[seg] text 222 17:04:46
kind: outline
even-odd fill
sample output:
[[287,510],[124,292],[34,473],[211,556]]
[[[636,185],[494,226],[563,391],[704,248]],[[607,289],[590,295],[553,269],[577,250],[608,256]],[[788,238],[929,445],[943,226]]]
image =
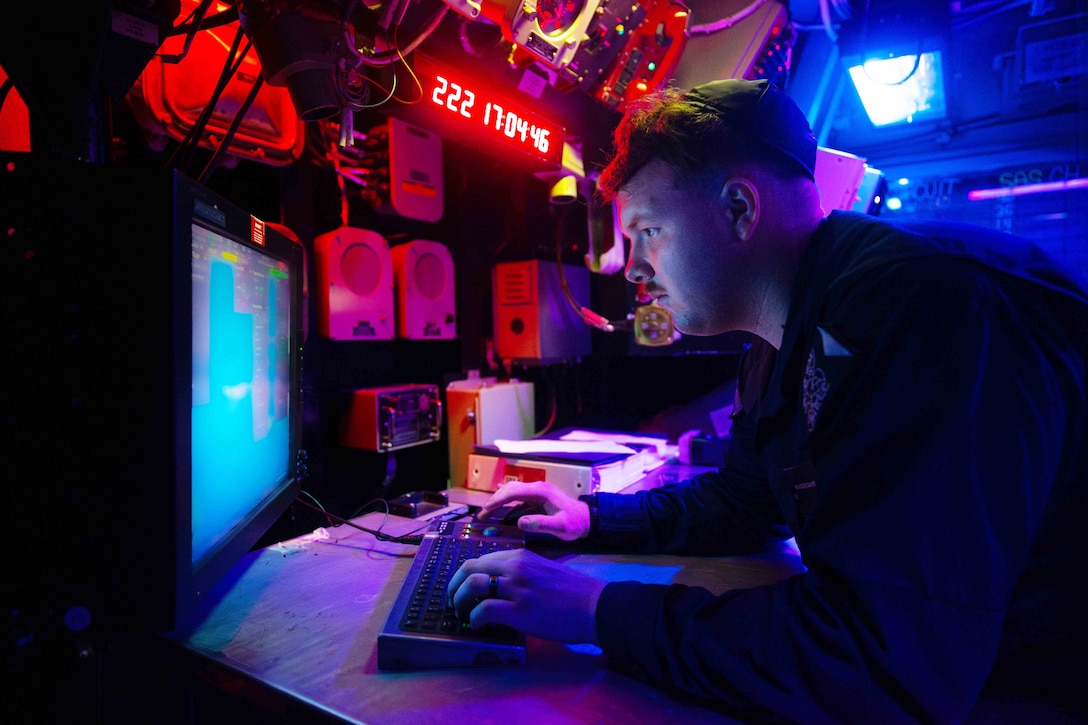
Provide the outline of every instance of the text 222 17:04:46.
[[[533,147],[541,153],[547,153],[550,145],[549,137],[550,130],[530,123],[512,111],[504,111],[501,106],[490,101],[486,103],[482,121],[485,127],[501,133],[512,140],[524,142],[532,141]],[[474,118],[472,110],[476,100],[477,94],[471,90],[447,79],[441,75],[435,75],[436,84],[430,97],[435,104],[467,119]]]

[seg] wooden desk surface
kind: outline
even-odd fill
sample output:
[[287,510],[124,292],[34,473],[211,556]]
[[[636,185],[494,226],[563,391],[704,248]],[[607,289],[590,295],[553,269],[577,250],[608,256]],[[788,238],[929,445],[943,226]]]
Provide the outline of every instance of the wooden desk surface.
[[[348,526],[337,526],[250,553],[210,596],[201,612],[172,635],[183,647],[288,696],[350,723],[407,725],[438,722],[511,723],[705,723],[730,722],[726,717],[613,671],[596,648],[580,648],[529,638],[526,667],[386,673],[376,669],[376,640],[417,547],[381,542],[371,535]],[[768,583],[802,570],[796,550],[786,545],[780,552],[733,558],[704,558],[579,554],[562,546],[546,554],[605,579],[700,585],[716,592]],[[419,528],[421,521],[390,517],[383,530],[396,535]],[[451,502],[477,503],[488,495],[456,488],[450,492]],[[381,514],[367,514],[358,522],[374,529],[383,521]]]

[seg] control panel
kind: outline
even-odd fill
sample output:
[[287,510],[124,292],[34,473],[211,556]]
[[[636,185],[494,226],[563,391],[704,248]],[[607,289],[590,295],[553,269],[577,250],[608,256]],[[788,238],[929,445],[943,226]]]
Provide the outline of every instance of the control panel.
[[359,389],[352,391],[340,430],[340,443],[344,446],[382,452],[392,451],[439,440],[442,427],[442,407],[437,386],[428,384]]
[[431,532],[443,536],[450,536],[463,539],[520,542],[525,542],[525,533],[517,527],[486,521],[438,521],[431,527]]
[[603,5],[587,31],[587,36],[560,75],[561,81],[576,87],[612,108],[622,110],[624,104],[664,85],[672,76],[686,45],[689,14],[687,6],[674,0],[645,0],[638,3],[611,2]]

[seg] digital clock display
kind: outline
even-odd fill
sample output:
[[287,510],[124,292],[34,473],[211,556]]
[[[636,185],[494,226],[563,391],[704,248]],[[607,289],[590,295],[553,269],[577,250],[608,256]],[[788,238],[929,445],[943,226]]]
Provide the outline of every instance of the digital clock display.
[[414,69],[424,92],[420,104],[428,106],[433,117],[438,118],[449,128],[457,128],[457,136],[493,151],[512,148],[548,165],[557,167],[561,165],[564,137],[563,127],[543,117],[522,104],[494,90],[481,81],[467,79],[459,73],[417,52]]

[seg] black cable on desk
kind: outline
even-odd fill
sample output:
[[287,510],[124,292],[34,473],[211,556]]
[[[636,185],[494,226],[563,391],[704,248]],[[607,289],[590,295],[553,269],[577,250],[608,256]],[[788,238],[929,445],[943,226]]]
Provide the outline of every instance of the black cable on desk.
[[326,511],[319,506],[312,504],[300,497],[296,497],[296,502],[308,507],[323,514],[336,522],[350,526],[370,534],[381,541],[413,545],[419,545],[423,539],[423,535],[394,536],[356,524],[350,520],[339,517]]

